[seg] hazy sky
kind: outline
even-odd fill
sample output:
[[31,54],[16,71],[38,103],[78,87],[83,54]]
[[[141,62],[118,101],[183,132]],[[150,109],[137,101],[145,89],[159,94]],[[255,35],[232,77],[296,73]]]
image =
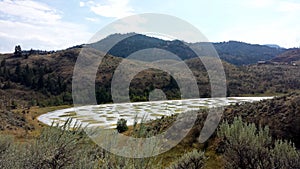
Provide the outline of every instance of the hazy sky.
[[51,50],[62,49],[87,42],[95,33],[108,24],[123,17],[135,14],[148,13],[159,13],[172,15],[185,20],[197,27],[211,42],[234,40],[258,44],[277,44],[284,47],[300,47],[300,0],[196,0],[84,0],[80,1],[70,0],[0,0],[0,52],[13,52],[15,44],[20,44],[23,49],[36,49]]

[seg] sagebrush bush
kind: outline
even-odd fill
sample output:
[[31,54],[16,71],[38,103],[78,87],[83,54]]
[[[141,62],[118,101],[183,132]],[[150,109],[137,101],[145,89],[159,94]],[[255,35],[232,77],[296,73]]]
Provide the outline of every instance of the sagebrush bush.
[[6,164],[11,162],[8,156],[6,155],[11,151],[13,144],[13,138],[12,136],[0,135],[0,168],[5,168],[5,166]]
[[122,118],[118,120],[117,123],[117,128],[116,128],[120,134],[121,133],[124,132],[128,130],[127,122],[128,121]]
[[[80,125],[72,125],[71,120],[69,120],[62,126],[58,126],[46,127],[41,133],[39,137],[34,140],[27,143],[14,144],[15,145],[10,146],[9,151],[7,151],[2,154],[5,158],[0,156],[0,161],[4,159],[6,161],[2,163],[1,168],[8,168],[37,169],[44,169],[49,168],[53,169],[64,168],[95,168],[97,163],[96,154],[91,154],[94,147],[92,143],[88,140],[83,131]],[[11,141],[10,144],[13,144]]]
[[[158,160],[156,156],[155,157],[139,158],[131,158],[123,157],[107,152],[106,151],[100,159],[99,168],[104,169],[154,169],[161,168],[162,163]],[[130,135],[131,137],[140,138],[145,138],[153,136],[152,132],[147,131],[148,128],[146,127],[144,123],[145,121],[145,117],[142,117],[139,122],[136,116],[132,132]],[[121,150],[123,154],[127,154],[129,156],[136,154],[140,154],[142,152],[137,147],[133,146],[128,149],[128,147],[125,149],[121,149]],[[144,149],[142,153],[154,153],[152,148],[156,149],[158,145],[154,142],[155,143],[148,145],[150,146],[145,149]],[[122,126],[121,124],[125,124],[126,120],[119,119],[119,125]]]
[[169,169],[200,169],[204,168],[204,166],[206,158],[204,154],[204,152],[199,152],[196,150],[194,150],[190,152],[185,154],[178,160],[173,163]]
[[224,155],[226,166],[226,168],[235,168],[266,169],[274,169],[272,168],[285,169],[300,168],[299,161],[299,153],[296,149],[293,144],[285,141],[276,140],[274,145],[272,139],[269,133],[269,128],[267,127],[262,128],[262,127],[257,128],[254,124],[249,124],[242,121],[241,117],[237,117],[239,118],[234,118],[233,124],[230,124],[226,121],[221,124],[218,132],[218,136],[222,138],[222,139],[225,144],[225,151]]
[[270,151],[271,156],[274,168],[279,168],[279,169],[283,168],[287,168],[292,169],[300,168],[300,155],[299,151],[297,151],[293,143],[285,141],[280,140],[276,140],[274,148]]
[[[108,169],[136,169],[153,168],[153,169],[162,164],[153,161],[157,158],[140,158],[140,159],[120,157],[109,152],[94,144],[85,133],[84,129],[78,124],[74,124],[72,120],[67,120],[63,126],[54,125],[44,128],[41,133],[36,139],[23,143],[14,142],[12,137],[6,136],[0,136],[0,169],[7,169],[17,168],[28,169],[91,169],[95,168]],[[140,151],[136,149],[133,151]],[[132,153],[131,151],[126,153]]]

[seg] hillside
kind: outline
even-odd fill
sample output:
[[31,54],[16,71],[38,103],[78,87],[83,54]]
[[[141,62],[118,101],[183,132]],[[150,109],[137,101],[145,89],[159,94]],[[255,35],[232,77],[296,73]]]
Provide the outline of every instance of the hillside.
[[[188,43],[177,40],[167,41],[160,39],[139,34],[132,33],[128,34],[113,34],[102,40],[91,45],[95,48],[105,48],[105,44],[109,44],[119,39],[124,39],[107,52],[111,55],[125,58],[134,52],[144,49],[151,48],[157,48],[169,51],[175,54],[183,60],[185,60],[197,57],[193,51],[188,47],[198,47],[203,48],[207,47],[208,43],[203,42],[199,43]],[[249,44],[241,42],[233,41],[228,41],[230,42],[212,43],[219,55],[221,59],[229,63],[236,65],[245,65],[254,64],[261,60],[269,60],[282,53],[286,51],[286,49],[280,48],[276,48],[265,45],[257,45]],[[206,50],[202,55],[207,56]]]
[[[47,54],[34,54],[23,56],[17,56],[13,54],[2,56],[0,60],[1,64],[0,73],[0,77],[1,107],[6,108],[25,107],[37,105],[42,106],[68,104],[72,103],[71,87],[73,68],[81,47],[75,47],[69,49]],[[255,65],[238,67],[223,61],[227,80],[228,91],[228,96],[238,96],[250,94],[266,94],[285,93],[294,90],[299,90],[300,82],[299,78],[300,74],[298,66],[284,65]],[[180,94],[176,83],[166,72],[153,69],[147,69],[137,74],[132,81],[130,85],[130,97],[132,101],[144,101],[148,99],[149,92],[156,88],[162,89],[167,94],[167,98],[172,99],[179,98]],[[99,103],[104,103],[111,102],[110,86],[115,70],[121,62],[123,58],[111,56],[106,56],[99,67],[96,82],[96,96]],[[209,79],[206,70],[201,61],[197,58],[194,58],[184,61],[192,71],[198,82],[200,97],[210,97],[210,88]],[[132,66],[128,69],[135,70],[135,66]],[[179,75],[184,78],[184,74]]]
[[[266,100],[261,101],[252,103],[243,103],[234,105],[226,106],[222,116],[222,121],[226,120],[231,124],[235,117],[242,117],[244,122],[253,123],[257,126],[269,126],[272,136],[277,139],[285,139],[293,142],[300,149],[300,125],[299,127],[300,119],[300,94],[296,92],[279,97],[275,97],[274,99]],[[197,138],[202,128],[207,116],[207,110],[199,110],[197,118],[195,125],[183,142],[183,143],[187,145],[191,145],[198,142]],[[156,132],[161,132],[165,130],[176,120],[176,116],[164,119],[159,119],[149,124],[150,128]],[[217,135],[213,135],[212,138],[213,138]]]
[[243,120],[249,122],[257,124],[255,125],[269,126],[272,135],[276,138],[289,140],[295,143],[298,148],[300,148],[300,97],[300,93],[292,93],[287,95],[269,100],[265,100],[260,102],[254,103],[246,103],[239,105],[233,105],[226,108],[224,115],[224,119],[232,121],[234,116],[241,116]]
[[[223,66],[225,71],[227,83],[227,96],[239,96],[247,94],[264,94],[268,93],[270,94],[281,93],[285,93],[289,92],[293,90],[299,90],[300,81],[296,77],[300,75],[298,66],[284,65],[261,65],[237,66],[224,62],[223,61]],[[201,69],[202,62],[198,59],[194,58],[186,61],[187,65],[191,68],[197,78],[199,85],[200,86],[204,85],[207,90],[206,91],[207,96],[209,96],[209,91],[210,87],[208,81],[209,80],[206,72],[204,68]],[[203,94],[204,91],[201,92]]]
[[[1,134],[13,134],[26,143],[31,141],[29,139],[37,140],[42,125],[35,119],[40,114],[54,110],[48,107],[43,110],[36,109],[36,105],[41,107],[53,105],[72,104],[72,77],[74,65],[83,46],[78,46],[61,51],[46,53],[35,53],[27,55],[17,55],[11,54],[1,55],[0,64],[0,91],[1,97],[0,128]],[[273,65],[265,64],[259,65],[237,66],[223,61],[227,82],[228,96],[255,95],[273,95],[292,92],[299,90],[300,82],[299,78],[300,74],[299,66],[285,65]],[[234,117],[241,116],[244,121],[250,122],[263,126],[268,125],[273,138],[292,140],[299,149],[299,117],[300,97],[299,93],[292,93],[275,99],[252,103],[239,104],[226,107],[222,118],[232,122]],[[184,140],[170,151],[159,156],[157,160],[162,161],[162,166],[166,167],[176,159],[191,150],[205,151],[207,168],[223,168],[223,155],[219,153],[222,148],[222,143],[215,134],[204,144],[198,143],[197,139],[207,114],[207,110],[199,110],[195,125]],[[136,74],[130,84],[130,101],[140,101],[149,100],[149,94],[154,88],[163,89],[168,99],[180,98],[180,91],[176,82],[167,72],[155,69],[147,69]],[[110,55],[106,55],[99,66],[96,79],[96,96],[98,103],[104,103],[111,102],[111,82],[116,69],[122,61],[126,62],[130,65],[124,74],[136,70],[138,66],[146,66],[149,62],[134,61]],[[191,58],[184,61],[196,78],[201,97],[210,97],[210,87],[209,78],[204,65],[199,58]],[[175,119],[176,115],[155,120],[142,126],[143,132],[147,134],[159,133],[167,129]],[[47,141],[39,142],[35,150],[45,150],[42,143],[48,143],[51,139],[49,151],[58,150],[51,145],[57,145],[56,136],[60,135],[56,133],[47,136]],[[86,145],[92,146],[88,141],[70,148],[76,152],[80,146]],[[88,154],[95,154],[98,150],[93,146],[91,152],[85,153],[80,152],[80,156]],[[181,78],[186,78],[185,74],[180,71],[180,67],[174,66]],[[127,135],[136,136],[134,132],[142,133],[138,130],[132,129],[127,132]],[[173,60],[158,64],[172,65],[177,62]],[[73,153],[65,157],[74,157]],[[51,130],[55,128],[42,127]],[[94,160],[98,157],[102,160],[102,156],[97,156]],[[61,109],[67,107],[55,107]],[[61,143],[69,143],[67,140]],[[97,52],[92,54],[101,54]],[[17,154],[13,151],[7,151]],[[49,154],[43,152],[40,154]],[[20,150],[16,148],[12,150]]]
[[73,69],[73,67],[80,49],[71,49],[45,55],[35,54],[27,56],[15,56],[14,53],[1,58],[0,79],[0,91],[2,94],[0,98],[1,100],[1,108],[27,107],[37,105],[43,106],[44,105],[52,105],[69,104],[73,101],[70,94],[71,88],[71,76]]
[[111,35],[100,41],[93,44],[92,43],[93,48],[100,49],[101,49],[105,48],[107,44],[111,44],[115,41],[121,40],[120,42],[116,44],[113,48],[108,51],[108,54],[119,57],[125,58],[129,56],[131,54],[137,51],[144,50],[142,49],[157,48],[165,50],[166,50],[175,54],[180,58],[184,60],[192,58],[197,57],[195,54],[189,47],[186,43],[178,40],[168,41],[140,34],[131,33],[127,34],[115,34]]
[[290,63],[293,62],[300,61],[300,49],[291,49],[293,50],[289,50],[279,55],[272,59],[271,60],[271,61],[276,62]]
[[219,54],[220,58],[230,63],[237,65],[245,65],[254,64],[262,60],[269,60],[282,53],[286,51],[286,49],[280,48],[274,48],[269,46],[263,45],[257,45],[249,44],[241,42],[234,41],[230,41],[228,42],[218,43],[214,43],[214,45],[216,49]]

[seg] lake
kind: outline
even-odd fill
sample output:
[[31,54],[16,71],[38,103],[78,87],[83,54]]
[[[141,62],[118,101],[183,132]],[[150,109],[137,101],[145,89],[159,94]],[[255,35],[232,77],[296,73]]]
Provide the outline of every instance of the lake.
[[140,121],[141,119],[150,120],[159,118],[163,116],[168,116],[192,110],[197,110],[205,108],[209,108],[228,105],[237,103],[248,102],[252,102],[259,101],[265,99],[271,99],[274,97],[230,97],[226,98],[205,98],[195,99],[177,100],[157,101],[145,102],[125,103],[111,104],[91,105],[78,107],[74,107],[65,109],[57,110],[44,114],[38,117],[38,120],[45,124],[50,125],[54,122],[60,125],[64,124],[67,119],[72,118],[76,121],[81,123],[84,126],[98,126],[104,128],[115,128],[117,123],[118,119],[122,118],[127,120],[127,125],[133,125],[136,120]]

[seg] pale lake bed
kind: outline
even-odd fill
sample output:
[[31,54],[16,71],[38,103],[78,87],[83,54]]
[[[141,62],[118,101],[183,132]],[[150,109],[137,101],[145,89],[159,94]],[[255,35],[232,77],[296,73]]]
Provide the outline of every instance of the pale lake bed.
[[192,110],[196,110],[200,109],[224,106],[237,103],[248,102],[253,102],[262,100],[267,99],[271,99],[274,97],[229,97],[227,98],[206,98],[194,99],[178,100],[156,101],[146,102],[124,103],[112,104],[90,105],[70,108],[52,111],[42,115],[38,117],[38,120],[43,123],[49,125],[58,123],[60,125],[64,124],[69,118],[75,119],[72,122],[77,122],[85,126],[98,126],[104,128],[115,128],[118,120],[122,118],[127,120],[127,125],[133,125],[135,121],[139,121],[143,118],[145,121],[159,118],[163,116],[169,116],[173,114],[181,113]]

